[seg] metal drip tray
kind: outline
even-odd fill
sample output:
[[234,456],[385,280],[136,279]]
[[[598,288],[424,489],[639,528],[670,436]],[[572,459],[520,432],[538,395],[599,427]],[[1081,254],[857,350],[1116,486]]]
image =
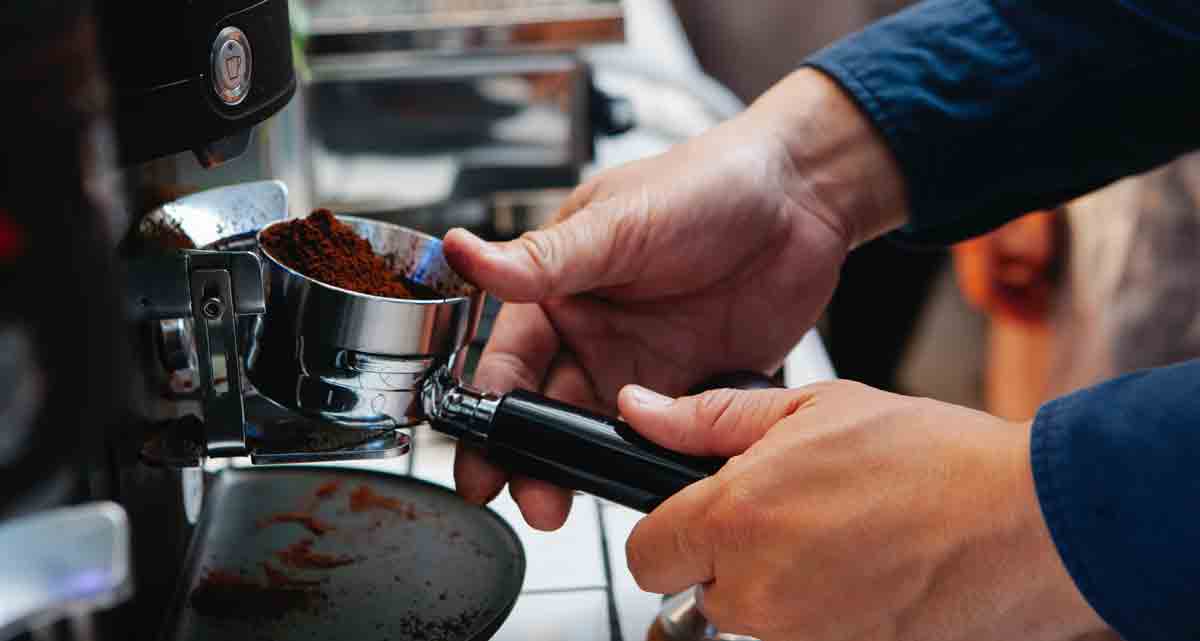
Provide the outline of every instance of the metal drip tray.
[[468,504],[446,489],[404,476],[331,468],[278,468],[228,469],[220,473],[209,491],[185,566],[185,573],[159,641],[259,640],[336,641],[356,639],[475,641],[489,638],[512,610],[524,578],[526,556],[514,531],[492,511]]

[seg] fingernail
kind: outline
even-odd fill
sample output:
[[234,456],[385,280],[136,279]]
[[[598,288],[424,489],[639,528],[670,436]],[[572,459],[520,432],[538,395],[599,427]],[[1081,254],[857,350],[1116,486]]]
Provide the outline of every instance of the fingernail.
[[671,405],[674,401],[672,398],[662,395],[647,388],[637,385],[630,385],[629,387],[635,403],[645,407],[663,407]]

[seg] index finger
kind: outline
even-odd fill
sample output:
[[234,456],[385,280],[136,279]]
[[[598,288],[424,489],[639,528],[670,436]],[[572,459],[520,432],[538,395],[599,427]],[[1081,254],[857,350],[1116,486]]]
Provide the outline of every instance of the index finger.
[[560,341],[556,331],[543,310],[536,304],[518,304],[508,303],[503,305],[495,321],[488,341],[475,372],[474,382],[476,386],[491,392],[505,393],[517,388],[535,391],[539,390],[552,362],[560,348]]
[[[481,357],[474,376],[474,386],[490,392],[505,393],[515,388],[538,390],[559,347],[558,335],[539,306],[531,304],[505,304],[496,319],[490,339]],[[508,474],[486,460],[482,453],[460,443],[457,449],[454,472],[456,488],[461,495],[473,502],[480,504],[488,502],[498,494],[508,479]]]

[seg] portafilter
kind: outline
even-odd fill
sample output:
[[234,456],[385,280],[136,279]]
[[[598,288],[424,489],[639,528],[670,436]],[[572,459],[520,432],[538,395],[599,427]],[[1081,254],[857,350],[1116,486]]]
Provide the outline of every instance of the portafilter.
[[714,473],[725,461],[686,456],[655,445],[632,430],[626,423],[520,389],[500,396],[472,388],[461,381],[466,349],[477,327],[485,294],[459,277],[445,261],[440,240],[395,224],[339,215],[405,278],[445,297],[429,299],[392,299],[358,293],[321,283],[287,267],[259,245],[266,262],[266,312],[255,344],[248,357],[250,379],[261,394],[288,408],[351,430],[402,427],[428,422],[435,430],[480,448],[492,460],[507,470],[587,492],[647,512],[686,486]]

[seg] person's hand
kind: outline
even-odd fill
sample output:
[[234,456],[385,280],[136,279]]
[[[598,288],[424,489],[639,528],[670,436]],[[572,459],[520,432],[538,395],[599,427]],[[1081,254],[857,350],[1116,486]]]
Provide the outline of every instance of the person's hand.
[[[864,197],[849,200],[842,184],[868,180],[881,172],[875,165],[888,157],[869,126],[831,81],[810,70],[773,92],[742,115],[662,155],[602,173],[576,190],[559,212],[557,224],[508,243],[488,244],[460,229],[446,235],[444,249],[450,264],[464,277],[505,302],[473,380],[478,387],[502,393],[520,387],[601,412],[615,413],[618,389],[634,382],[677,395],[714,374],[735,370],[772,371],[813,324],[830,297],[846,253],[878,217],[873,208],[901,183],[898,177],[854,191]],[[545,529],[557,528],[566,518],[571,494],[545,484],[515,477],[510,488],[530,525]],[[508,477],[469,448],[460,446],[455,471],[457,490],[479,504],[493,499]]]
[[753,635],[764,640],[1038,641],[1115,638],[1081,597],[1061,562],[1040,513],[1029,458],[1030,424],[1008,422],[983,413],[930,400],[896,395],[840,380],[801,389],[740,392],[725,390],[674,400],[631,386],[620,393],[621,413],[640,433],[666,447],[695,455],[734,457],[714,476],[689,486],[640,522],[627,542],[628,564],[641,588],[671,594],[701,584],[701,609],[721,631]]

